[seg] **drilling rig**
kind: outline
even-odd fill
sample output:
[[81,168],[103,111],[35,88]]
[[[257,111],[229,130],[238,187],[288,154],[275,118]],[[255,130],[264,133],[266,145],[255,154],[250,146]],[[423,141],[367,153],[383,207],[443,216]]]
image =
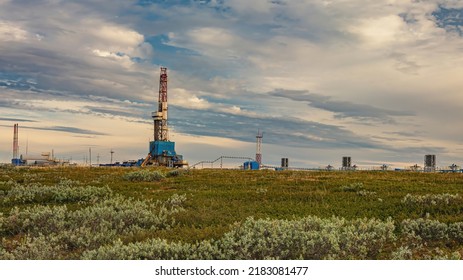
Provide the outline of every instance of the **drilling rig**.
[[168,127],[167,122],[168,118],[167,85],[167,68],[161,66],[159,89],[158,106],[156,111],[152,112],[152,116],[154,123],[154,141],[150,141],[149,146],[149,153],[141,165],[142,166],[150,165],[172,167],[183,167],[189,164],[183,160],[183,155],[178,155],[175,151],[175,142],[169,141]]

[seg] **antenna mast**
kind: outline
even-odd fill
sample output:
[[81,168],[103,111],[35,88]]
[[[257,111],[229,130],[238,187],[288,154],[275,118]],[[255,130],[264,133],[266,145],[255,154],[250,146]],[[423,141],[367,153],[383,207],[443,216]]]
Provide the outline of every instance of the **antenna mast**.
[[256,148],[256,162],[260,163],[258,164],[261,165],[262,163],[262,155],[261,148],[262,144],[263,132],[260,132],[258,129],[258,132],[256,136],[257,143]]

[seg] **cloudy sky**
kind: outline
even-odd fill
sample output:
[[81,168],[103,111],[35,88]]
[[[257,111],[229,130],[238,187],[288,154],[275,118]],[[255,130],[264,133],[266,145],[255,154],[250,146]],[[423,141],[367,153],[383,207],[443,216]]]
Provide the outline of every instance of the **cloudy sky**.
[[157,100],[160,66],[168,67],[169,85],[169,122],[171,139],[176,142],[176,150],[191,163],[214,159],[222,155],[254,157],[256,130],[264,131],[263,162],[277,166],[281,157],[289,157],[290,165],[301,167],[340,166],[342,156],[351,156],[354,164],[367,167],[385,163],[395,167],[423,164],[424,154],[436,154],[439,166],[445,167],[453,163],[463,165],[463,54],[463,1],[455,0],[209,0],[115,0],[111,1],[17,0],[0,0],[0,162],[9,162],[12,156],[13,123],[20,123],[20,153],[36,154],[53,149],[56,156],[82,163],[91,146],[95,161],[98,153],[102,162],[109,162],[111,148],[115,151],[115,160],[139,159],[147,154],[149,140],[153,138],[151,114]]

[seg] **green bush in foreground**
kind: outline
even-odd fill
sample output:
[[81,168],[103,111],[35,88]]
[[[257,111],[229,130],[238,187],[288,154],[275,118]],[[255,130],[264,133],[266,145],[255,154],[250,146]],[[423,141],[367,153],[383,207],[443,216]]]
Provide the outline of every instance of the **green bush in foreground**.
[[[461,254],[457,252],[444,252],[440,248],[431,246],[427,248],[427,241],[444,239],[448,241],[461,243],[463,239],[463,223],[444,224],[438,221],[424,219],[406,220],[401,223],[402,235],[396,235],[394,222],[390,219],[383,221],[375,219],[358,219],[351,221],[336,217],[326,219],[310,216],[300,219],[291,221],[285,220],[255,219],[249,218],[242,223],[235,224],[229,232],[217,240],[207,240],[195,243],[171,242],[157,238],[141,242],[125,244],[119,240],[110,245],[106,245],[83,253],[82,259],[146,259],[164,260],[187,259],[217,259],[234,260],[263,259],[312,259],[316,260],[329,259],[461,259]],[[390,250],[390,245],[407,239],[409,245],[403,245],[394,250]]]
[[78,258],[81,251],[95,249],[112,242],[123,236],[130,237],[142,232],[170,228],[174,222],[172,215],[183,210],[182,206],[185,196],[174,195],[166,201],[142,201],[115,196],[109,199],[75,211],[71,211],[65,206],[44,206],[40,205],[23,209],[13,208],[8,216],[0,216],[0,235],[16,237],[8,241],[3,238],[1,245],[9,248],[0,252],[0,259],[47,259]]
[[157,239],[124,245],[121,241],[109,246],[104,246],[96,250],[85,252],[82,258],[89,259],[376,259],[386,243],[395,240],[394,229],[394,223],[390,220],[383,222],[376,219],[359,219],[352,221],[348,221],[342,218],[333,217],[328,220],[310,216],[305,218],[293,221],[283,220],[255,219],[249,218],[241,224],[237,224],[219,240],[208,240],[192,244],[177,242],[168,243],[164,240]]
[[415,220],[408,219],[403,221],[401,225],[403,233],[410,237],[417,237],[422,240],[427,241],[440,241],[442,240],[449,241],[453,240],[459,243],[463,243],[463,222],[459,222],[448,224],[437,221],[438,220],[424,219],[420,218]]

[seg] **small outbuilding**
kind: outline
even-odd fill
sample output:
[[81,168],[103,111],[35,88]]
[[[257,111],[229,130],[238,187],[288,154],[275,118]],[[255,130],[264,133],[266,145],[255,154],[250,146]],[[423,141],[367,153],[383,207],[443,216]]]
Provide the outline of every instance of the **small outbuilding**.
[[248,162],[244,162],[243,166],[244,170],[259,170],[260,168],[260,164],[256,161],[246,161]]

